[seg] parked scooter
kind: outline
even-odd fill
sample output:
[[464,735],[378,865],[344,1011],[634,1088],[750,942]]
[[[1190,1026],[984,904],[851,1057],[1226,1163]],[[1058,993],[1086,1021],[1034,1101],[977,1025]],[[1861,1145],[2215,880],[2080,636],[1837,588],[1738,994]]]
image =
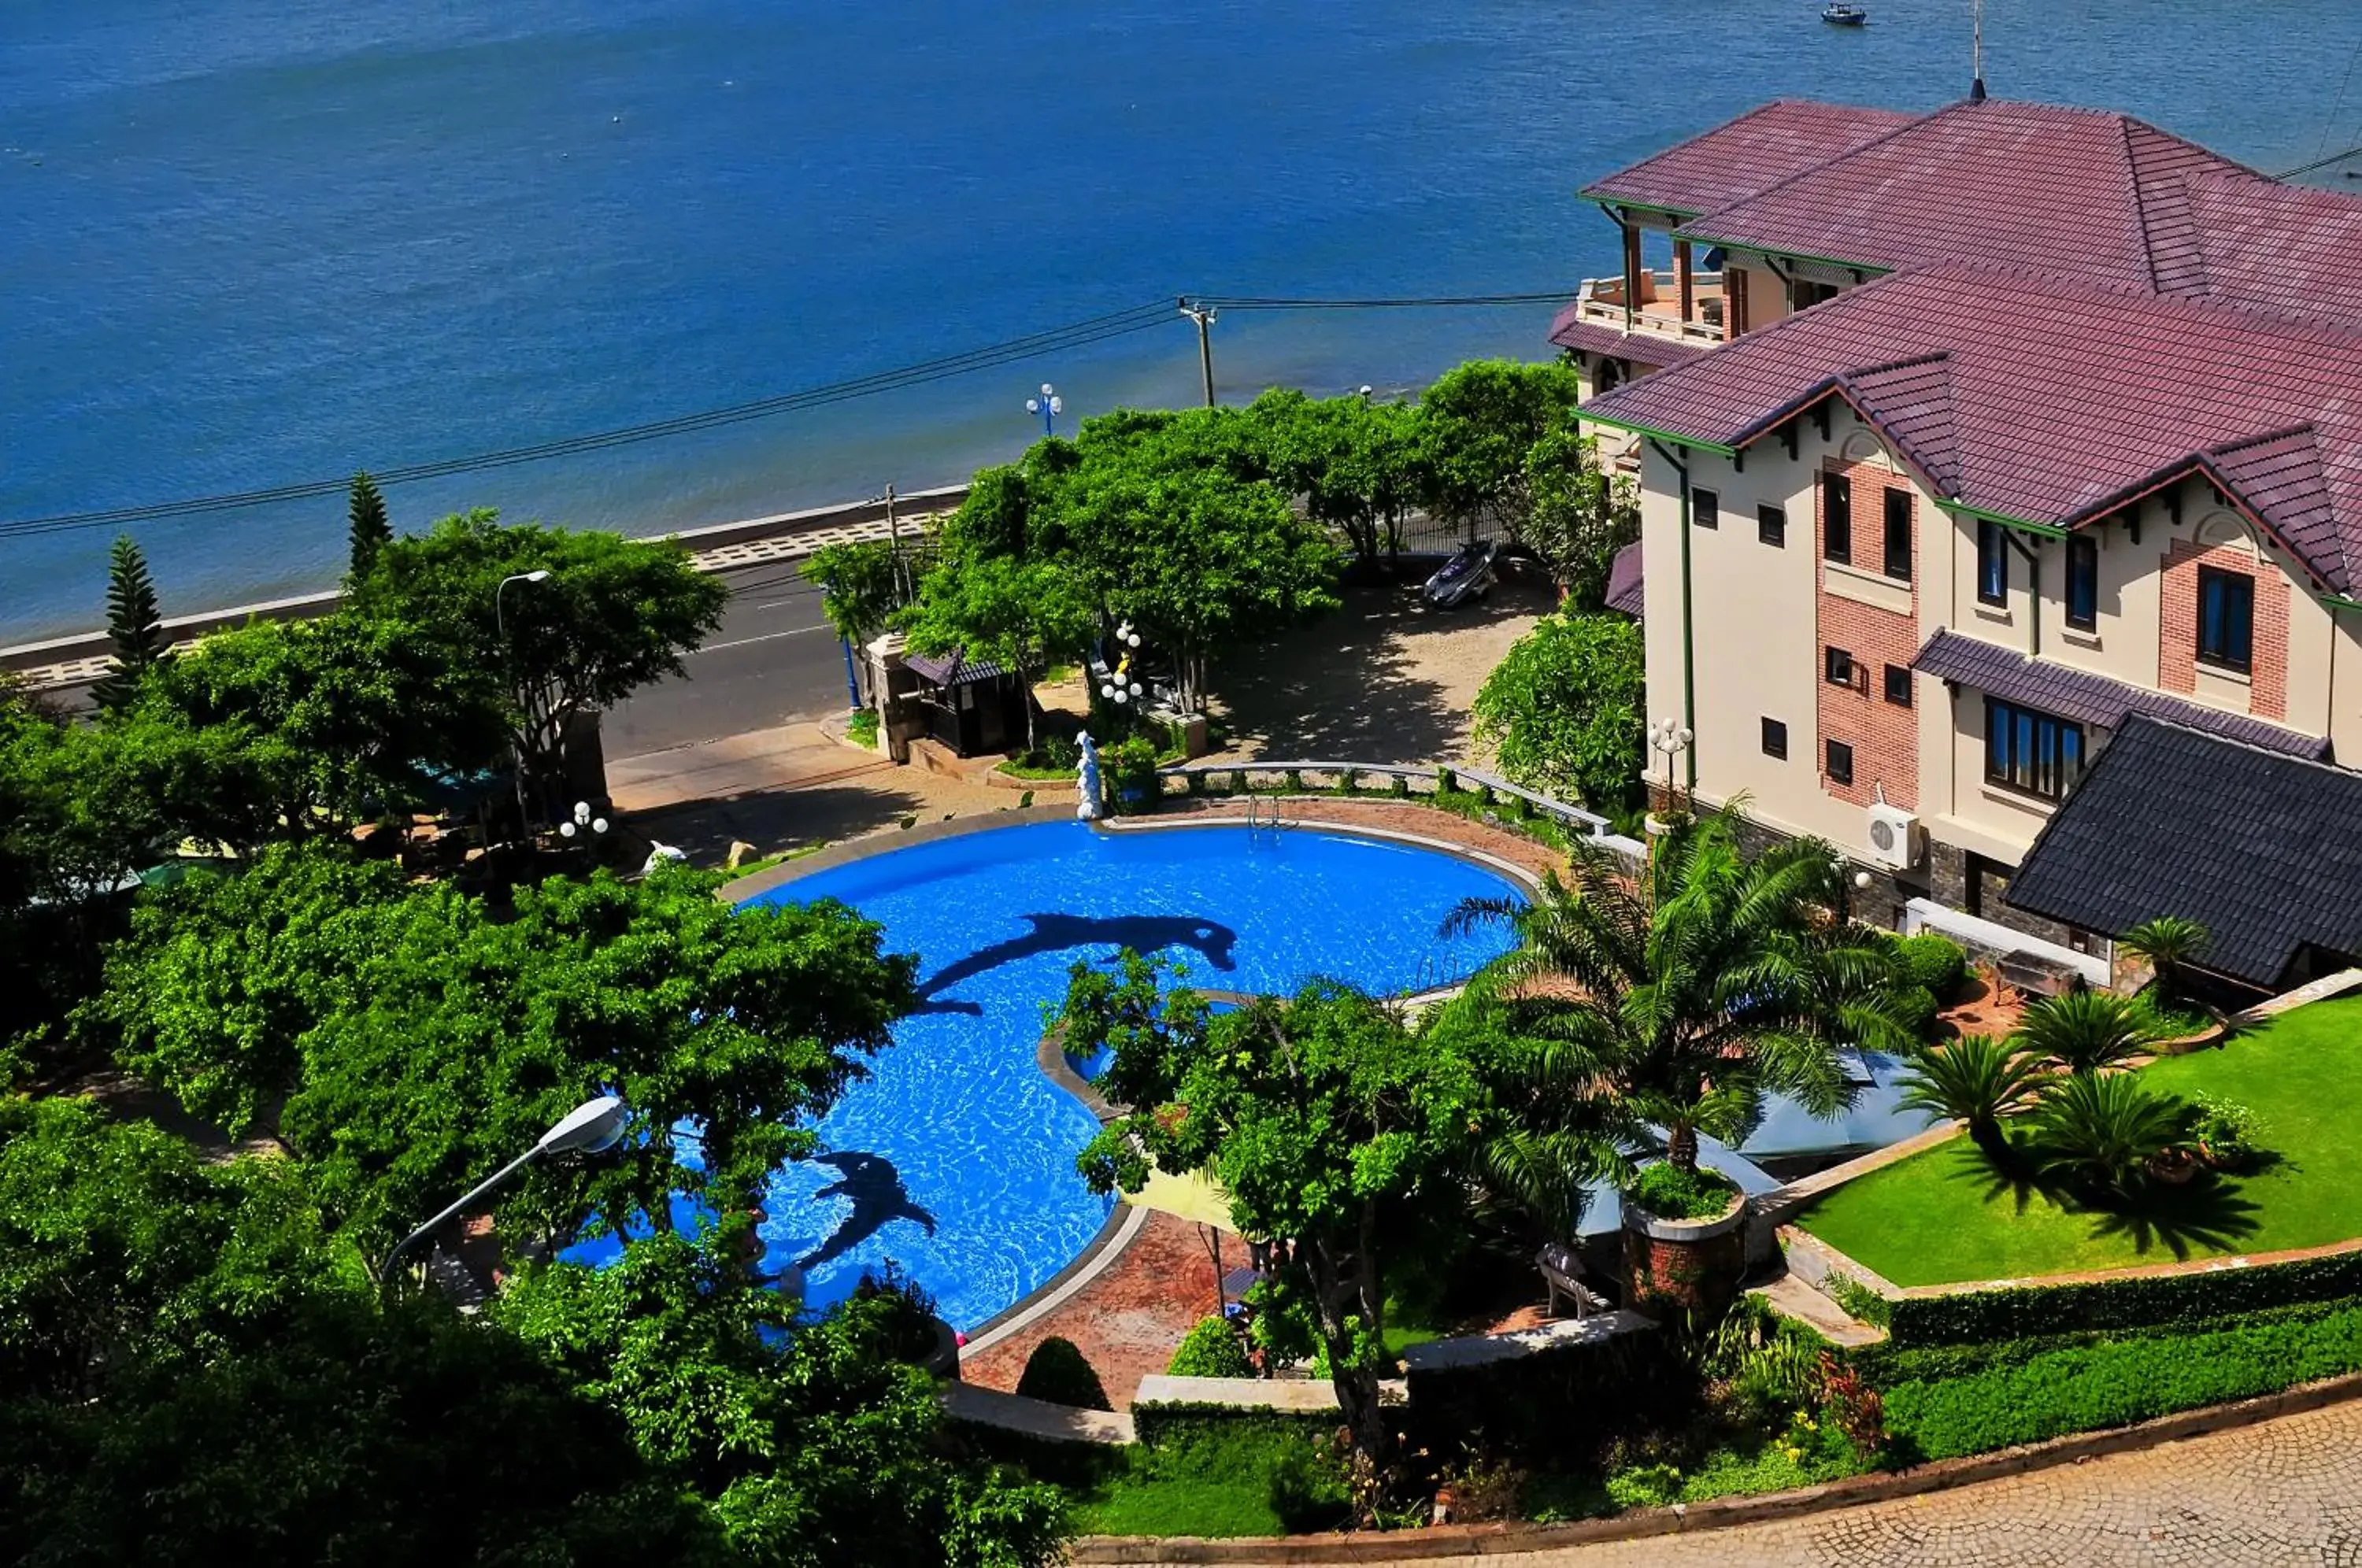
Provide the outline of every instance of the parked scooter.
[[1452,609],[1487,597],[1496,582],[1495,562],[1499,548],[1496,541],[1483,540],[1463,545],[1425,584],[1421,592],[1428,605],[1439,609]]

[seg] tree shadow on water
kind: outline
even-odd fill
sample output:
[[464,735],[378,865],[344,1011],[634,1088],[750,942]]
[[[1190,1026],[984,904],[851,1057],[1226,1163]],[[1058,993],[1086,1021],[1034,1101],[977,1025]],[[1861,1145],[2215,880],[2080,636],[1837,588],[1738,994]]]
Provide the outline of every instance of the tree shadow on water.
[[1090,917],[1058,913],[1035,913],[1020,916],[1031,928],[1027,934],[990,944],[948,965],[921,983],[918,1014],[950,1013],[981,1016],[980,1003],[944,999],[942,993],[975,976],[1043,953],[1108,944],[1149,955],[1173,946],[1191,949],[1219,971],[1235,970],[1236,931],[1205,917],[1175,916]]

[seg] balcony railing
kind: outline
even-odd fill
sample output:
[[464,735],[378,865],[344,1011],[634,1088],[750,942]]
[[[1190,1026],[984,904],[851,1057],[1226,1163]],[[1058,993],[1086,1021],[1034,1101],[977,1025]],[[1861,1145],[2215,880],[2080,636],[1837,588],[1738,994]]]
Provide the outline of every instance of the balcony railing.
[[1677,274],[1669,271],[1643,273],[1642,295],[1628,324],[1622,276],[1584,280],[1576,301],[1578,320],[1611,327],[1703,346],[1721,343],[1725,337],[1722,274],[1715,271],[1692,274],[1691,319],[1683,319]]

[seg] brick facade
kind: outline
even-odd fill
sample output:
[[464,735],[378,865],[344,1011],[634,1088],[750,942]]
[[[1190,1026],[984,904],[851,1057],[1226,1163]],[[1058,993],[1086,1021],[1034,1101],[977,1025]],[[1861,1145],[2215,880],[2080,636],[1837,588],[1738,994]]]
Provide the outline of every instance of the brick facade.
[[[1816,547],[1819,576],[1816,595],[1817,660],[1834,646],[1850,654],[1858,675],[1850,690],[1827,681],[1825,663],[1815,670],[1816,733],[1813,762],[1826,793],[1854,805],[1869,806],[1879,795],[1902,809],[1916,810],[1918,800],[1918,725],[1915,709],[1889,702],[1884,694],[1884,670],[1891,665],[1907,671],[1918,650],[1918,585],[1926,561],[1915,497],[1909,486],[1882,467],[1827,459],[1822,472],[1845,476],[1850,488],[1852,560],[1857,569],[1876,574],[1882,560],[1885,496],[1891,490],[1914,503],[1910,613],[1898,613],[1834,593],[1828,588],[1827,485],[1815,484]],[[1853,749],[1853,776],[1850,784],[1837,783],[1828,776],[1827,745],[1834,740]],[[1908,677],[1915,703],[1917,679]]]
[[2165,690],[2192,695],[2197,686],[2198,586],[2201,567],[2247,576],[2255,580],[2249,712],[2259,717],[2283,721],[2287,711],[2287,675],[2290,590],[2288,579],[2267,559],[2260,563],[2244,548],[2228,545],[2202,547],[2176,538],[2160,562],[2159,684]]

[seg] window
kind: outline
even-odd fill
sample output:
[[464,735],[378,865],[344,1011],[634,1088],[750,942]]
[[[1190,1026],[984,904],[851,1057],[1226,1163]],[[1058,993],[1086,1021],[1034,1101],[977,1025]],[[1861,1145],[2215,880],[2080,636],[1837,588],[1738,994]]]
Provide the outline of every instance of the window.
[[1832,646],[1825,647],[1825,679],[1830,685],[1852,688],[1855,680],[1854,663],[1851,656],[1848,651]]
[[1761,749],[1766,756],[1784,761],[1788,756],[1788,738],[1787,726],[1783,722],[1766,717],[1760,720],[1761,731]]
[[1826,473],[1823,477],[1824,550],[1826,559],[1850,564],[1852,515],[1849,480],[1844,475]]
[[1791,283],[1792,311],[1801,311],[1835,297],[1841,292],[1838,285],[1797,279]]
[[1830,781],[1841,786],[1850,786],[1853,781],[1853,749],[1849,744],[1832,740],[1826,745],[1826,772]]
[[2096,605],[2098,587],[2097,541],[2085,534],[2070,537],[2067,544],[2066,624],[2070,628],[2089,632],[2096,629]]
[[1913,530],[1913,505],[1909,491],[1890,488],[1883,491],[1883,572],[1886,577],[1907,584],[1912,579]]
[[1773,505],[1759,505],[1758,512],[1760,542],[1774,547],[1784,547],[1786,521],[1783,508]]
[[1695,526],[1706,529],[1718,529],[1718,496],[1716,491],[1701,489],[1692,489],[1692,519]]
[[1893,664],[1883,666],[1883,697],[1888,703],[1907,708],[1913,705],[1913,676],[1909,668]]
[[2245,673],[2251,669],[2254,593],[2254,577],[2243,573],[2202,567],[2199,571],[2197,657],[2202,662]]
[[1986,777],[1989,781],[2050,800],[2060,799],[2078,781],[2084,766],[2084,734],[2081,726],[2041,712],[1988,697],[1985,701],[1987,741]]
[[2006,605],[2008,594],[2008,570],[2003,531],[2001,524],[1981,519],[1978,525],[1976,569],[1977,596],[1980,602],[1993,605]]

